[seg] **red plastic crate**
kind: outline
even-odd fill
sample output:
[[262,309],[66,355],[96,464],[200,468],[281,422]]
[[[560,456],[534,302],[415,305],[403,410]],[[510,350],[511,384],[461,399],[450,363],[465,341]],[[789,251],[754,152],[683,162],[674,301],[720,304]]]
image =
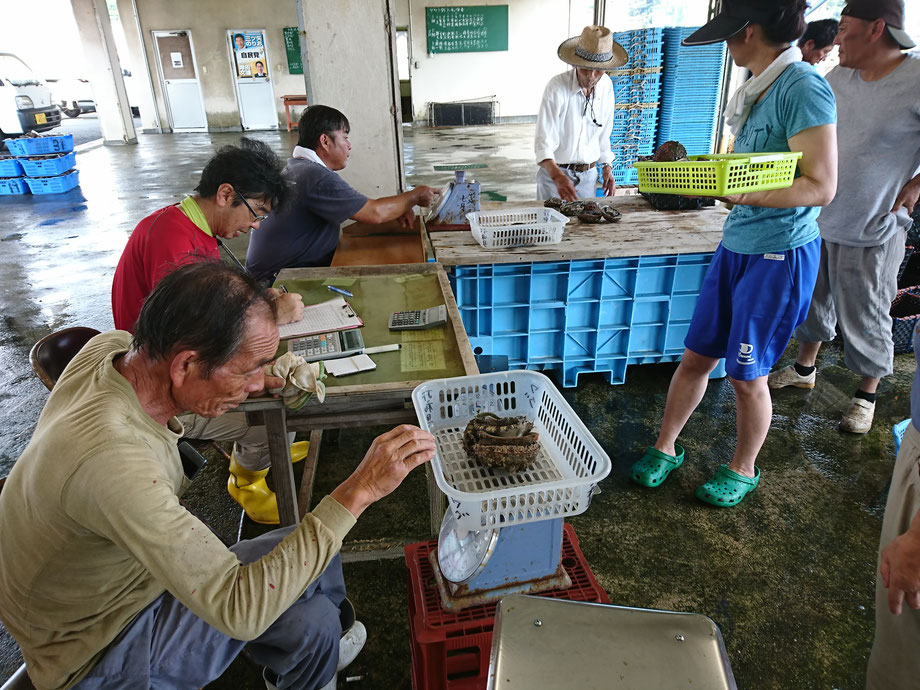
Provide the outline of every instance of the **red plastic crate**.
[[[405,556],[409,572],[408,590],[410,641],[412,663],[412,685],[415,690],[484,690],[486,686],[496,603],[484,604],[453,612],[442,610],[433,568],[429,560],[429,553],[437,550],[437,541],[412,543],[405,547]],[[543,592],[536,596],[577,601],[610,603],[609,598],[594,577],[579,547],[578,539],[571,525],[563,524],[562,563],[573,584],[568,589]]]

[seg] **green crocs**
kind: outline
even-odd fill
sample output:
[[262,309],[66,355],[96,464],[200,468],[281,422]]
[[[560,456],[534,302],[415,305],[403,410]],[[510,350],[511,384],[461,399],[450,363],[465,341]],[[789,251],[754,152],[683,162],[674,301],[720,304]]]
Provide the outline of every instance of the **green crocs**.
[[755,467],[755,477],[751,478],[733,471],[726,465],[721,465],[712,479],[697,488],[695,494],[698,499],[704,502],[717,507],[731,507],[737,505],[744,497],[758,486],[760,475],[760,469]]
[[685,451],[680,445],[676,444],[677,456],[669,455],[652,447],[648,448],[642,458],[633,465],[630,472],[631,479],[638,484],[651,488],[659,486],[669,475],[672,471],[680,466],[684,462]]

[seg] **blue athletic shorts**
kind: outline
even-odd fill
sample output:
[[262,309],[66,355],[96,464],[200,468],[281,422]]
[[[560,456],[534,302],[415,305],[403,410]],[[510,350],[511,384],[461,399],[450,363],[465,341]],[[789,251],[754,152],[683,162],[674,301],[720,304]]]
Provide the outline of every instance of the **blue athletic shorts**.
[[794,330],[807,316],[819,266],[821,239],[817,238],[803,246],[783,252],[751,255],[732,252],[719,245],[704,279],[685,342],[686,348],[705,357],[724,358],[727,375],[737,380],[751,380],[767,375],[783,353]]

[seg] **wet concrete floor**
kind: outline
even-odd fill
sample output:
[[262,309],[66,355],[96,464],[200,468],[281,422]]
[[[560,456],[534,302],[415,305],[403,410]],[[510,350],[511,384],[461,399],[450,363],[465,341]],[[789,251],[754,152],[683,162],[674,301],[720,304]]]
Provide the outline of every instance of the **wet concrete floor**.
[[[731,457],[734,440],[734,395],[727,380],[714,380],[681,438],[688,461],[657,490],[640,489],[628,480],[628,468],[655,437],[674,364],[632,366],[623,385],[611,386],[599,376],[585,376],[563,393],[612,458],[614,469],[586,513],[571,520],[594,574],[616,604],[702,613],[718,623],[740,688],[860,688],[872,637],[875,558],[885,494],[894,458],[891,425],[908,416],[912,355],[896,357],[896,373],[882,382],[874,429],[866,437],[841,434],[835,426],[858,380],[843,367],[841,346],[835,342],[821,352],[817,388],[774,392],[774,423],[758,462],[764,474],[759,488],[737,508],[719,511],[695,500],[694,488]],[[6,474],[28,440],[47,394],[28,366],[28,348],[44,334],[72,325],[112,328],[109,296],[112,274],[125,241],[140,217],[180,199],[195,186],[202,166],[217,145],[237,140],[236,134],[142,135],[137,147],[100,147],[78,154],[82,186],[66,194],[46,197],[0,197],[0,391],[0,474]],[[340,680],[340,688],[409,688],[406,568],[401,558],[378,558],[383,554],[400,554],[402,545],[427,538],[427,500],[424,475],[417,471],[394,495],[367,511],[344,544],[348,591],[371,635],[366,649]],[[451,174],[432,171],[434,165],[484,161],[490,167],[475,172],[488,198],[533,198],[532,124],[460,129],[405,128],[408,182],[441,186]],[[205,447],[211,461],[188,495],[195,510],[227,538],[236,538],[241,514],[225,492],[226,463]],[[314,496],[326,494],[356,466],[373,437],[384,428],[343,430],[325,435]],[[210,688],[263,688],[259,670],[241,658]],[[15,643],[0,629],[0,678],[6,678],[21,661]],[[254,134],[284,154],[294,143],[293,136],[285,132]],[[244,237],[231,245],[239,257],[246,251]],[[795,352],[793,342],[780,364],[790,363]],[[258,529],[243,520],[244,537]]]

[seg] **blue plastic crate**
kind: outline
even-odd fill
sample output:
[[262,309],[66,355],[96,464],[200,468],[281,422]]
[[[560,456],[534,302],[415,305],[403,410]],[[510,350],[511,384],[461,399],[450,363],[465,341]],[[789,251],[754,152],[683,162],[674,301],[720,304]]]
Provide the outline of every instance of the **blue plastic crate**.
[[895,444],[895,454],[898,454],[902,440],[908,426],[911,422],[910,417],[894,425],[892,429],[892,433]]
[[575,386],[580,373],[603,373],[611,383],[624,383],[627,364],[678,361],[683,351],[683,344],[711,253],[515,264],[492,264],[454,267],[451,279],[464,326],[475,354],[508,356],[509,367],[559,371],[565,387]]
[[33,159],[29,158],[21,158],[19,160],[26,175],[30,177],[47,177],[60,175],[74,168],[76,164],[76,155],[73,151],[66,154],[52,158]]
[[18,178],[10,178],[6,179],[0,178],[0,195],[13,195],[29,193],[29,190],[22,176]]
[[0,178],[14,178],[23,175],[23,170],[18,159],[14,158],[0,158]]
[[8,150],[15,156],[31,156],[70,152],[74,150],[73,134],[33,137],[24,137],[6,140]]
[[74,170],[64,175],[53,177],[43,177],[35,178],[29,177],[23,178],[27,183],[32,194],[38,195],[63,193],[75,187],[79,184],[79,171]]

